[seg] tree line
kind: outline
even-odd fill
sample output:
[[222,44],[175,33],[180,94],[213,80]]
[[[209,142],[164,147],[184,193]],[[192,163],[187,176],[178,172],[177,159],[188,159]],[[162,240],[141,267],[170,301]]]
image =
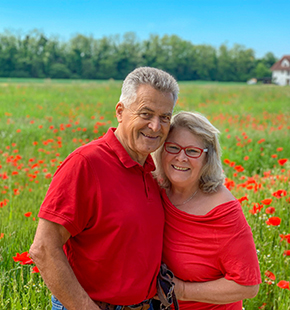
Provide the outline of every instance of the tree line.
[[140,66],[149,66],[162,69],[170,73],[178,80],[238,81],[245,81],[251,78],[262,78],[271,76],[270,68],[277,60],[270,51],[262,59],[256,59],[254,50],[237,44],[230,48],[224,43],[218,49],[206,44],[196,45],[175,35],[167,35],[161,36],[152,34],[147,40],[142,41],[138,40],[136,34],[132,32],[126,33],[122,36],[118,35],[95,39],[94,37],[77,34],[64,43],[57,37],[46,37],[40,30],[34,30],[22,35],[8,31],[0,33],[0,77],[48,78],[97,79],[115,79],[122,80],[133,69]]

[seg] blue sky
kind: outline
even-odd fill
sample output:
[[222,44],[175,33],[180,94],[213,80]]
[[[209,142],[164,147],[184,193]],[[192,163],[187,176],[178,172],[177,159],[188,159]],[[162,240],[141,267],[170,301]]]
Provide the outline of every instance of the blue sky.
[[180,38],[196,44],[208,44],[217,48],[225,42],[230,48],[236,43],[253,49],[257,58],[261,58],[268,52],[273,52],[275,56],[279,58],[286,54],[290,55],[290,0],[200,0],[141,0],[121,0],[117,1],[113,0],[102,1],[96,0],[23,0],[19,1],[9,0],[0,0],[0,34],[6,29],[15,31],[25,34],[36,28],[42,31],[48,37],[58,35],[61,40],[68,40],[74,35],[78,33],[86,35],[91,35],[96,39],[111,35],[122,35],[127,32],[135,32],[139,40],[148,39],[150,34],[167,35],[177,34]]

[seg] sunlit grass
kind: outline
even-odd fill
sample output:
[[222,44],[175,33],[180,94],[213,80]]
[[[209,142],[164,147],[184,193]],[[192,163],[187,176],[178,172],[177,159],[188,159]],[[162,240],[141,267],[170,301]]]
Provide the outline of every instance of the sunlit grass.
[[[33,265],[21,265],[12,259],[18,253],[26,252],[31,245],[37,224],[37,214],[54,172],[68,154],[77,147],[101,136],[107,131],[108,127],[117,125],[114,109],[120,95],[121,82],[108,81],[96,82],[77,81],[62,83],[54,81],[44,81],[37,83],[25,80],[24,82],[5,80],[2,84],[0,79],[0,248],[0,309],[50,309],[49,293],[39,275],[31,272]],[[284,252],[290,248],[287,238],[281,241],[280,235],[290,234],[290,190],[289,186],[290,172],[289,156],[290,152],[290,88],[267,85],[248,86],[241,83],[180,83],[181,93],[175,111],[186,110],[199,111],[210,119],[213,124],[221,131],[221,142],[223,154],[224,169],[227,176],[227,185],[237,198],[241,198],[243,210],[252,229],[258,253],[263,281],[257,298],[243,302],[246,309],[259,309],[265,302],[264,309],[290,309],[289,290],[280,288],[276,284],[280,281],[290,281],[289,257]],[[267,225],[266,221],[273,216],[281,218],[280,226]],[[268,270],[275,274],[276,278],[273,282],[263,274]],[[287,195],[279,198],[272,195],[279,190],[285,190]],[[272,214],[266,213],[267,207],[274,207],[276,211]],[[267,198],[272,200],[270,205],[264,205],[261,201]]]

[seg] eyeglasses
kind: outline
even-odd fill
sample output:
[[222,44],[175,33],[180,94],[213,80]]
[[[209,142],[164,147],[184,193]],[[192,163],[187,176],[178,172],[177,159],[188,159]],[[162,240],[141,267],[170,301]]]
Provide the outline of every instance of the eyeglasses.
[[171,154],[178,154],[183,150],[188,157],[193,158],[199,158],[202,154],[204,152],[208,152],[208,150],[207,148],[203,149],[196,147],[192,146],[182,147],[176,143],[170,142],[165,142],[164,147],[166,152],[170,153]]

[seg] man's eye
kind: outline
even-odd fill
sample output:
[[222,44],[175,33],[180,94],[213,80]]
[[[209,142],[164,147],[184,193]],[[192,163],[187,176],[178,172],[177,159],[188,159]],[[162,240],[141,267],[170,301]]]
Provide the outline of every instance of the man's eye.
[[145,119],[151,118],[152,115],[149,113],[143,112],[145,113],[141,113],[139,114],[140,116],[141,117]]
[[171,119],[170,116],[164,116],[166,115],[160,117],[162,122],[170,122]]

